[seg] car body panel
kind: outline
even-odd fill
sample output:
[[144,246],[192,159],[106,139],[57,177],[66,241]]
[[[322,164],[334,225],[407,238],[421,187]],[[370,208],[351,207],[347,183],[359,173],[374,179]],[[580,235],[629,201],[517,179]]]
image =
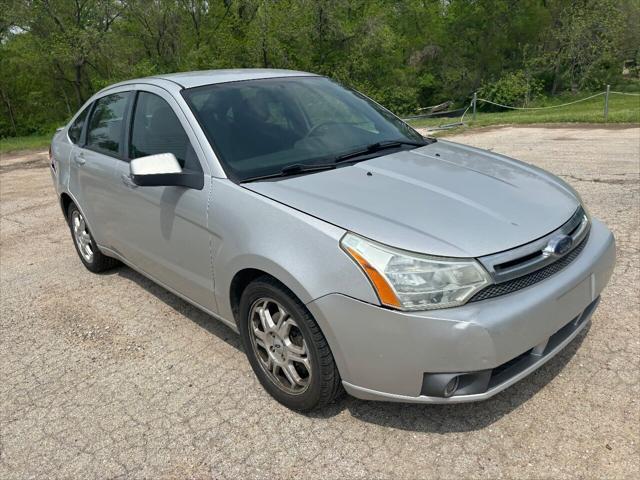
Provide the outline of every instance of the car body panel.
[[360,269],[337,245],[346,231],[247,190],[228,180],[214,179],[212,201],[209,220],[209,227],[213,235],[213,253],[216,276],[216,296],[220,315],[227,318],[234,318],[230,302],[230,287],[235,274],[245,269],[257,269],[269,274],[281,281],[304,303],[329,294],[337,292],[374,304],[378,302],[375,292]]
[[256,182],[244,184],[247,188],[348,230],[397,248],[446,257],[478,257],[517,247],[547,234],[569,219],[579,206],[579,200],[550,174],[539,172],[491,153],[464,147],[453,143],[439,141],[433,144],[413,150],[394,153],[333,170],[270,182]]
[[[117,192],[118,221],[117,239],[112,243],[112,249],[135,265],[140,269],[175,290],[187,293],[190,299],[210,310],[217,311],[213,292],[214,277],[211,261],[211,234],[207,227],[207,208],[210,189],[211,177],[206,177],[206,188],[200,190],[169,186],[148,188],[142,187],[134,188],[120,180],[113,189]],[[122,177],[128,169],[128,163],[117,166],[117,176]]]
[[[117,236],[119,215],[117,210],[118,200],[116,193],[113,187],[115,183],[115,168],[117,160],[105,154],[74,146],[71,155],[71,173],[69,179],[69,190],[75,193],[76,201],[83,205],[85,218],[91,219],[92,233],[97,243],[108,247],[113,245],[113,241]],[[78,160],[83,161],[83,165],[78,164]]]
[[66,128],[62,128],[55,133],[51,144],[51,153],[55,163],[54,170],[53,167],[51,172],[55,174],[54,185],[57,190],[61,188],[68,189],[70,170],[71,153],[74,146],[67,137]]

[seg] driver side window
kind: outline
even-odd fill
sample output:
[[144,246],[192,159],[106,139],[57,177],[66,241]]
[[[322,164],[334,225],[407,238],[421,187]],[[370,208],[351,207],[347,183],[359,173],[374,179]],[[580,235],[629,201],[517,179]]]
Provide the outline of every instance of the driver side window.
[[171,106],[159,96],[148,92],[140,91],[136,101],[130,140],[129,159],[164,153],[173,153],[183,169],[198,172],[202,171],[201,165],[185,131]]

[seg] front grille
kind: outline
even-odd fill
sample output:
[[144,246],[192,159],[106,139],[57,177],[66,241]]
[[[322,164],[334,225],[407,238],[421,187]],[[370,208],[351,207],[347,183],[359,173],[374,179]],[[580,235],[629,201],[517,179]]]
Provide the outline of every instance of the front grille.
[[555,262],[533,272],[506,282],[490,285],[477,293],[468,302],[474,302],[509,294],[537,283],[551,276],[560,271],[573,262],[584,248],[587,242],[589,235],[587,234],[580,244],[568,254]]

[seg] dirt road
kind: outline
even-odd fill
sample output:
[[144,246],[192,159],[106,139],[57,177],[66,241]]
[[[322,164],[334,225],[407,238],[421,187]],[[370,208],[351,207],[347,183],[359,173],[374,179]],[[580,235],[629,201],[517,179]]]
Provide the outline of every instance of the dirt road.
[[592,214],[607,223],[617,236],[618,264],[589,331],[533,375],[485,403],[454,406],[421,406],[375,403],[346,398],[319,414],[304,416],[284,409],[259,388],[235,333],[124,266],[104,276],[86,272],[76,255],[53,192],[45,155],[31,153],[1,157],[0,161],[0,479],[71,477],[80,478],[392,478],[640,478],[640,400],[639,389],[640,319],[640,128],[506,128],[473,131],[448,138],[510,155],[545,168],[563,177],[580,192]]

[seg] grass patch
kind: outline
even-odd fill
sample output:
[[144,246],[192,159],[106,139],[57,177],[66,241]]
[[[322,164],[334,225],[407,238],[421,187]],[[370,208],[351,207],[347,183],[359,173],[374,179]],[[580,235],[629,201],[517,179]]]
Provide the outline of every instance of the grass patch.
[[[604,96],[599,96],[592,99],[572,105],[546,110],[521,111],[507,110],[499,112],[486,112],[488,105],[478,101],[478,109],[476,120],[473,120],[471,108],[463,118],[467,127],[477,127],[507,124],[565,123],[605,123],[604,116]],[[607,123],[640,123],[640,97],[632,96],[611,94],[609,98],[609,111]],[[583,92],[580,96],[564,95],[551,98],[540,99],[528,106],[534,107],[558,105],[589,96]],[[418,128],[435,127],[445,124],[459,122],[460,118],[436,118],[434,119],[417,119],[408,121],[411,125]]]
[[0,138],[0,154],[4,154],[20,150],[41,149],[46,149],[50,144],[53,134],[47,134],[43,135],[40,135],[17,137]]

